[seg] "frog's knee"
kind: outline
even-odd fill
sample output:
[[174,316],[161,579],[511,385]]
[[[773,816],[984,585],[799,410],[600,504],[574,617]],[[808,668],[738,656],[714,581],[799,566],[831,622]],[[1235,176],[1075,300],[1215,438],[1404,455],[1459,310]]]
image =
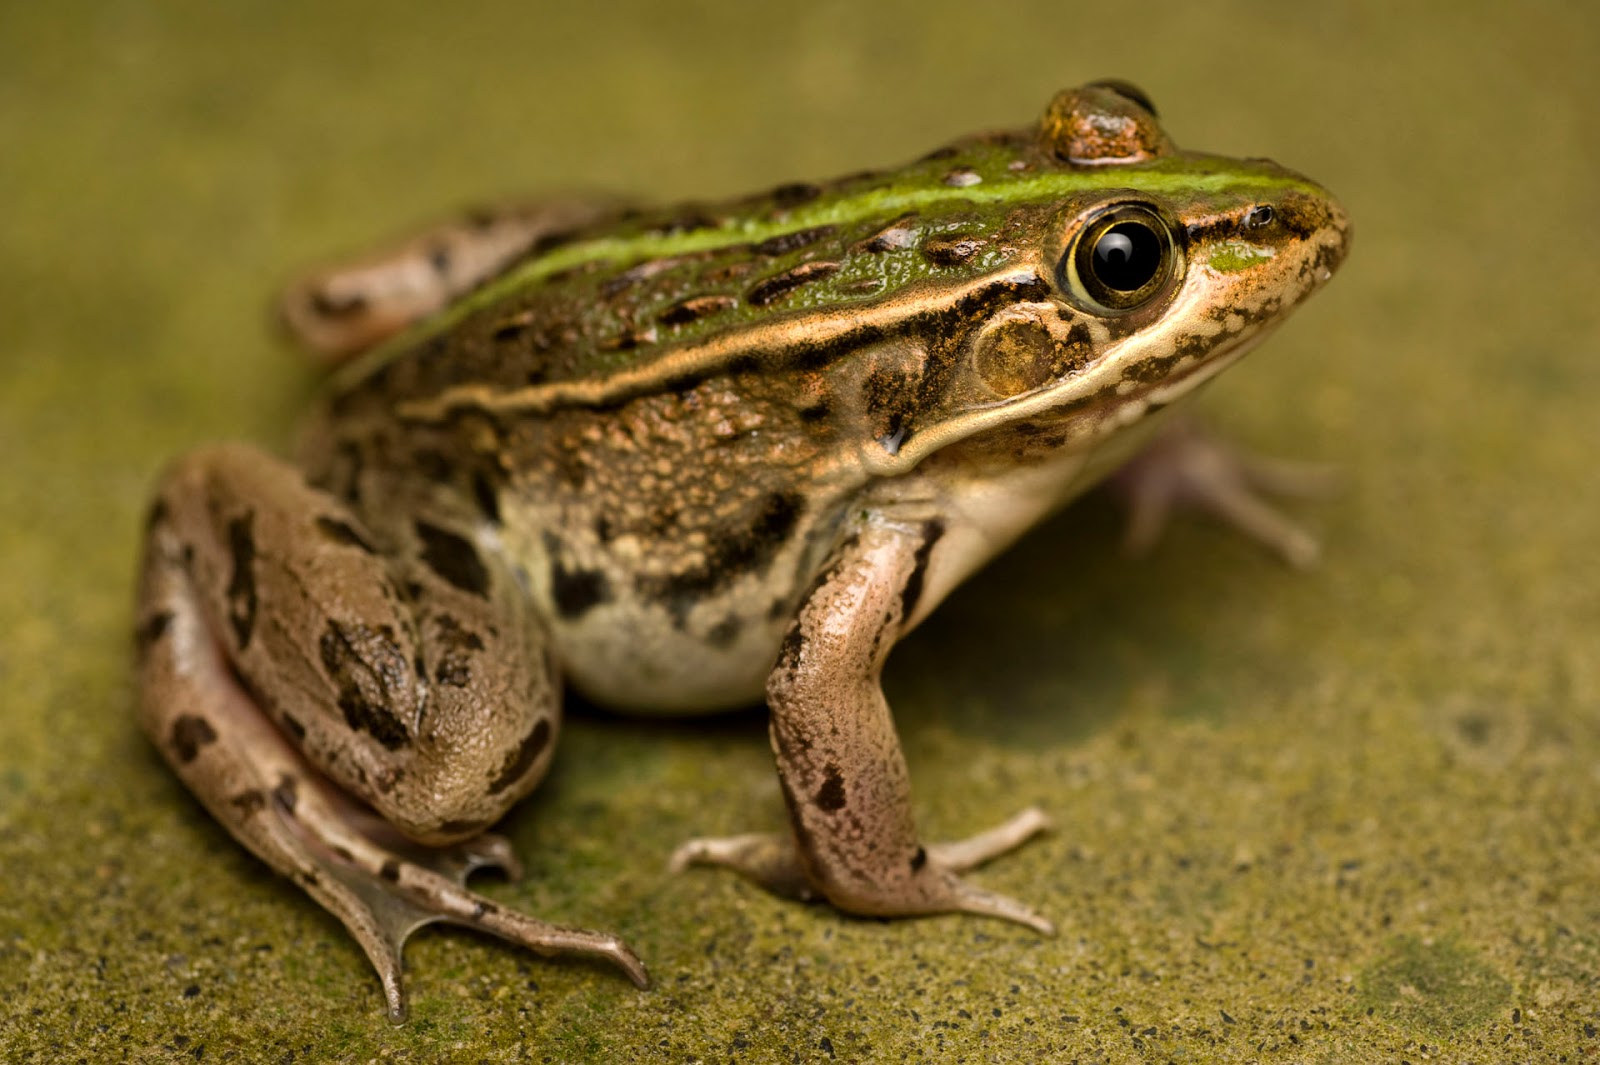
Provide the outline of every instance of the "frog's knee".
[[549,766],[555,745],[556,721],[554,715],[540,715],[502,743],[487,735],[451,738],[442,743],[424,734],[420,741],[431,748],[412,764],[399,770],[397,784],[380,810],[391,823],[417,842],[436,845],[467,839],[487,829],[536,786]]

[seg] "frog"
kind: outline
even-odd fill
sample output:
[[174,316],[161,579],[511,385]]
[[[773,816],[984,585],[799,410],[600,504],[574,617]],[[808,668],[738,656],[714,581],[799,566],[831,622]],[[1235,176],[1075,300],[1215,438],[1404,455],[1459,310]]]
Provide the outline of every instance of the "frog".
[[722,201],[649,208],[600,197],[533,201],[445,221],[393,246],[312,272],[283,296],[283,320],[332,367],[291,460],[241,442],[206,445],[177,458],[160,477],[146,524],[135,615],[140,725],[186,787],[233,837],[340,920],[373,964],[392,1020],[406,1017],[402,954],[410,933],[434,921],[469,927],[547,956],[587,955],[648,988],[649,972],[622,936],[540,920],[469,889],[477,869],[520,870],[510,842],[490,829],[545,776],[557,745],[565,690],[627,713],[700,714],[764,703],[788,824],[682,842],[668,868],[726,867],[777,895],[872,919],[967,913],[1054,932],[1043,911],[975,883],[972,871],[1049,828],[1048,814],[1032,806],[965,840],[925,841],[916,830],[908,768],[880,679],[889,652],[980,566],[1098,482],[1123,485],[1140,542],[1185,498],[1217,511],[1294,562],[1314,557],[1315,541],[1268,501],[1294,479],[1200,435],[1172,411],[1254,347],[1335,273],[1351,240],[1348,214],[1324,187],[1267,159],[1237,159],[1177,149],[1142,90],[1101,80],[1056,94],[1033,126],[961,138],[905,166]]

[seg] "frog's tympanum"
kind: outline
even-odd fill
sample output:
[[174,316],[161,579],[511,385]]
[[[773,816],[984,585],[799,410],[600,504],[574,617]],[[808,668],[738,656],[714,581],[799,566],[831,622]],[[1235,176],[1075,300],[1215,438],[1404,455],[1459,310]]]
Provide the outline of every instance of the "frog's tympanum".
[[1057,95],[1036,127],[967,138],[902,168],[663,211],[573,200],[461,219],[378,256],[321,273],[287,295],[284,316],[308,344],[340,362],[292,463],[238,443],[202,448],[166,472],[150,515],[138,608],[142,725],[186,784],[237,839],[339,917],[377,966],[393,1017],[402,1017],[401,946],[416,926],[442,920],[490,932],[539,952],[600,955],[644,987],[646,970],[618,936],[557,926],[507,909],[463,887],[471,870],[515,865],[506,840],[484,832],[544,776],[557,745],[563,683],[601,704],[645,713],[714,711],[764,700],[789,824],[779,832],[685,842],[672,863],[727,865],[783,896],[822,899],[851,914],[891,917],[961,911],[1051,929],[1032,908],[969,883],[964,874],[1045,826],[1034,809],[964,842],[925,843],[915,831],[909,774],[878,679],[889,651],[958,584],[1034,524],[1119,467],[1133,481],[1136,527],[1178,496],[1206,501],[1295,560],[1309,556],[1311,541],[1250,493],[1252,468],[1156,418],[1236,360],[1329,278],[1347,250],[1347,216],[1322,187],[1274,164],[1177,151],[1137,89],[1107,81]]

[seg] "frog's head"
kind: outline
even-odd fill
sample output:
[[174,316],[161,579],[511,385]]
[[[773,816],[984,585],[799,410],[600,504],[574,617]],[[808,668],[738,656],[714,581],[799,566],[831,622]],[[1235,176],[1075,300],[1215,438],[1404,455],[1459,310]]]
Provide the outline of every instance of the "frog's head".
[[[1157,123],[1153,107],[1141,92],[1123,83],[1101,82],[1058,94],[1041,119],[1027,166],[1012,164],[1038,221],[1026,227],[1024,297],[968,321],[942,416],[921,439],[906,442],[920,454],[975,435],[1007,448],[1087,448],[1182,397],[1247,351],[1333,274],[1346,253],[1351,229],[1343,209],[1323,187],[1268,160],[1242,160],[1178,151]],[[897,462],[915,462],[916,453],[896,457]]]

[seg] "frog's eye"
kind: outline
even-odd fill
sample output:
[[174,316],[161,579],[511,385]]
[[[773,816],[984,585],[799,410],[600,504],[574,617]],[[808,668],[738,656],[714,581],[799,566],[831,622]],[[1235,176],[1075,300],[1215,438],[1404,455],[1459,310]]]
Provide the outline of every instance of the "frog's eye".
[[1173,229],[1165,219],[1147,205],[1129,204],[1108,209],[1092,218],[1082,228],[1062,264],[1072,293],[1099,308],[1114,312],[1128,311],[1140,306],[1166,290],[1178,264]]

